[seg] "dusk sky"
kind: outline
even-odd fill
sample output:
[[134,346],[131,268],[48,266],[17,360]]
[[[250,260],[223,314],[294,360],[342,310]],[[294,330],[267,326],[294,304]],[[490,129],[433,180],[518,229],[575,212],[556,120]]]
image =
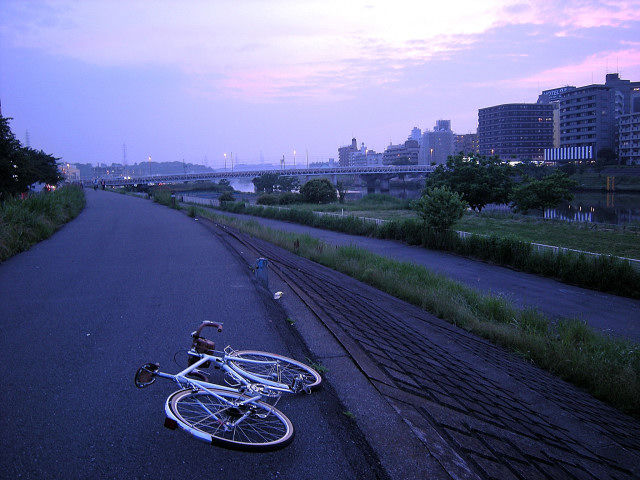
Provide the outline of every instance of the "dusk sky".
[[526,1],[518,0],[424,1],[245,0],[227,1],[0,1],[0,98],[3,116],[13,117],[12,130],[23,143],[28,129],[31,145],[73,163],[122,162],[125,142],[128,163],[144,161],[150,154],[154,161],[182,161],[222,167],[224,152],[234,152],[241,163],[258,163],[262,151],[265,161],[274,162],[284,154],[291,164],[295,148],[299,165],[308,149],[311,162],[336,157],[338,146],[350,143],[352,136],[381,152],[389,142],[403,143],[413,126],[431,129],[438,118],[450,119],[455,133],[476,132],[478,108],[509,102],[535,102],[541,89],[604,82],[605,73],[619,71],[623,79],[640,80],[640,1]]

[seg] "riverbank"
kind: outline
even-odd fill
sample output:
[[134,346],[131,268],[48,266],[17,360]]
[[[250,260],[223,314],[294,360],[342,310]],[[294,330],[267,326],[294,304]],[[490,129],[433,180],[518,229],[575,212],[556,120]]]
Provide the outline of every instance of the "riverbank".
[[46,192],[30,195],[24,199],[14,198],[0,204],[0,262],[5,260],[18,253],[28,249],[33,245],[49,237],[61,226],[74,218],[81,212],[85,205],[84,191],[78,186],[68,185],[59,188],[52,192]]
[[435,273],[424,267],[383,257],[353,246],[333,246],[307,235],[292,234],[262,226],[255,222],[231,218],[201,207],[189,206],[195,215],[212,219],[273,243],[302,256],[346,274],[399,298],[414,304],[443,319],[505,347],[545,369],[587,390],[594,395],[623,410],[636,416],[640,415],[640,352],[635,343],[616,339],[597,333],[585,324],[576,320],[554,321],[534,309],[518,309],[506,298],[486,295]]
[[640,298],[640,272],[626,260],[611,256],[589,255],[560,250],[538,251],[532,244],[510,236],[503,237],[493,234],[487,236],[474,234],[461,236],[452,231],[438,232],[425,228],[421,222],[412,218],[393,220],[383,223],[377,222],[373,219],[364,219],[349,215],[319,215],[310,210],[300,209],[281,209],[270,207],[248,206],[241,202],[233,203],[227,202],[218,207],[220,210],[288,221],[319,228],[357,235],[396,240],[412,245],[455,253],[471,258],[478,259],[522,271],[560,280],[561,282],[632,298]]

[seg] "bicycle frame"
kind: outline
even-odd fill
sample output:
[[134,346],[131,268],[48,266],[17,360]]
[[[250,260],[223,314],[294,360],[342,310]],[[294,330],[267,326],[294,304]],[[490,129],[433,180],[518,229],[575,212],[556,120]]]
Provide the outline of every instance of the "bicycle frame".
[[[275,363],[247,360],[230,356],[218,357],[205,354],[195,354],[201,357],[199,360],[180,372],[174,375],[158,371],[155,375],[162,378],[171,379],[177,382],[183,388],[190,387],[195,387],[204,391],[214,396],[219,400],[230,407],[236,407],[253,403],[260,400],[264,396],[250,386],[255,384],[246,380],[242,375],[226,364],[225,360],[244,361],[248,363]],[[238,392],[238,387],[234,388],[226,386],[203,381],[188,377],[186,376],[208,361],[214,362],[233,378],[245,387],[251,394],[247,399],[240,402],[232,402],[217,394],[215,390],[221,390],[231,392]],[[207,435],[195,429],[185,426],[187,431],[193,435],[203,440],[208,440]],[[169,398],[165,404],[165,413],[167,417],[175,421],[179,420],[174,415],[169,406]],[[251,412],[247,412],[234,422],[230,424],[225,428],[238,426]],[[280,384],[270,382],[277,391],[285,391]],[[206,410],[217,420],[219,420],[215,412],[210,412],[204,404],[200,405]],[[242,394],[248,394],[243,391]],[[264,384],[261,380],[260,384]]]
[[[251,379],[254,383],[258,383],[266,386],[273,390],[284,392],[291,393],[290,385],[268,379],[263,376],[242,370],[231,362],[259,365],[277,365],[277,362],[266,360],[255,360],[238,357],[222,352],[222,356],[197,353],[191,350],[187,354],[201,359],[192,365],[201,365],[209,361],[213,362],[217,368],[220,368],[241,384],[247,386],[252,382],[247,382],[246,378]],[[190,373],[193,369],[187,369],[177,375]]]

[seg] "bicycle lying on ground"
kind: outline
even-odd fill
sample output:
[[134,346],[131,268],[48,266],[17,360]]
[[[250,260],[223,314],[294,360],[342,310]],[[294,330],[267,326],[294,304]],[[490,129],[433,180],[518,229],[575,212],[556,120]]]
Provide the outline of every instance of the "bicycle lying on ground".
[[[296,360],[276,354],[251,350],[234,350],[228,347],[221,351],[216,351],[214,342],[201,336],[204,327],[214,327],[222,332],[222,324],[205,321],[191,335],[193,342],[188,352],[188,367],[175,375],[161,372],[157,363],[146,363],[135,374],[135,385],[141,389],[153,383],[157,377],[175,380],[181,388],[167,397],[165,405],[165,426],[172,429],[179,427],[197,438],[222,447],[244,450],[272,450],[284,447],[293,440],[293,424],[275,405],[283,393],[309,392],[321,383],[321,377],[316,370]],[[223,372],[227,386],[208,382],[208,374],[203,370],[211,366]],[[264,401],[271,400],[273,405]]]

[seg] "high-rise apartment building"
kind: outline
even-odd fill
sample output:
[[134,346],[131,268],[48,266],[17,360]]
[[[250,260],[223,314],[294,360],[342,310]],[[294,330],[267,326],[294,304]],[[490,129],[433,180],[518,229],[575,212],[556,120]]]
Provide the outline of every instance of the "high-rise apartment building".
[[465,154],[475,154],[479,153],[479,148],[478,137],[477,133],[470,133],[468,134],[463,134],[455,135],[454,140],[454,153],[457,154],[461,153]]
[[570,91],[563,95],[560,101],[560,147],[591,147],[595,156],[602,148],[616,149],[616,138],[618,117],[623,114],[624,104],[623,94],[617,90],[608,87],[604,85],[589,85]]
[[346,167],[350,166],[351,162],[351,154],[358,151],[357,143],[356,138],[353,138],[351,144],[346,146],[340,147],[339,146],[338,151],[339,167]]
[[[617,152],[620,140],[619,133],[619,123],[622,116],[631,113],[634,100],[631,94],[636,88],[640,88],[640,82],[633,82],[621,79],[617,73],[607,74],[604,84],[595,84],[579,87],[565,87],[555,90],[559,91],[558,112],[558,120],[555,125],[559,132],[559,144],[556,152],[549,152],[550,157],[554,159],[558,158],[567,161],[592,161],[596,159],[599,151],[605,147]],[[585,159],[583,152],[589,152],[589,157]]]
[[630,113],[619,116],[618,145],[619,159],[621,164],[632,165],[640,165],[640,86],[636,86],[631,89],[629,100]]
[[422,134],[421,128],[415,127],[411,130],[410,136],[409,134],[408,140],[414,140],[420,142]]
[[451,120],[438,120],[433,131],[425,131],[422,136],[422,140],[420,146],[419,163],[425,165],[430,165],[434,164],[438,165],[445,164],[448,157],[454,153],[454,135],[451,129]]
[[383,163],[386,165],[391,165],[400,162],[410,164],[418,164],[418,157],[420,146],[419,142],[410,139],[401,144],[396,145],[390,144],[385,150],[383,154]]
[[560,118],[559,114],[560,110],[559,105],[563,94],[576,89],[575,85],[562,87],[548,90],[545,90],[539,95],[537,103],[548,104],[553,105],[553,147],[556,148],[560,147]]
[[544,149],[553,147],[553,105],[540,103],[530,104],[524,103],[498,105],[480,109],[478,129],[479,153],[483,155],[497,155],[506,160],[528,160],[539,161],[543,159]]

